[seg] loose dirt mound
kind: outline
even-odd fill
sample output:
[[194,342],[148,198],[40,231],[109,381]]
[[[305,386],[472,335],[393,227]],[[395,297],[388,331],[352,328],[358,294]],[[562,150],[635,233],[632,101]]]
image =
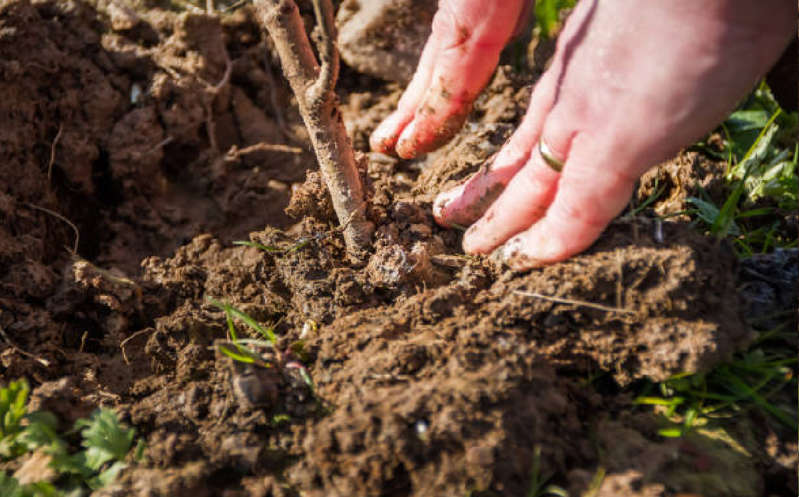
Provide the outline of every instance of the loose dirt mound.
[[[535,460],[576,496],[587,488],[598,466],[605,467],[614,495],[669,495],[677,491],[716,495],[763,495],[765,474],[791,475],[783,453],[759,451],[769,430],[751,434],[751,457],[705,434],[664,443],[657,435],[658,419],[647,411],[635,412],[621,386],[643,378],[664,379],[675,373],[708,370],[750,337],[739,313],[735,256],[685,224],[621,218],[586,255],[540,270],[517,275],[488,260],[461,255],[458,232],[442,230],[431,221],[430,202],[437,189],[465,178],[502,144],[523,111],[531,77],[504,67],[476,106],[472,122],[453,143],[422,162],[408,164],[381,156],[364,157],[371,194],[369,214],[378,225],[374,254],[364,267],[350,266],[315,174],[299,187],[314,162],[271,51],[247,6],[221,18],[146,4],[134,11],[112,3],[10,1],[0,5],[0,176],[0,324],[5,342],[0,356],[3,379],[26,376],[38,384],[33,401],[69,421],[100,405],[115,406],[148,442],[147,462],[127,470],[116,486],[97,495],[525,495]],[[291,368],[275,374],[234,365],[212,346],[226,335],[225,317],[207,298],[226,300],[262,323],[274,323],[286,361],[303,362],[315,384],[311,390]],[[376,90],[352,87],[359,78],[345,72],[347,122],[358,143],[396,100],[396,93],[369,79]],[[293,184],[298,192],[291,212],[308,216],[292,227],[284,212]],[[251,241],[278,249],[270,252],[229,243],[248,234]],[[75,235],[62,215],[81,233],[76,255],[67,254]]]

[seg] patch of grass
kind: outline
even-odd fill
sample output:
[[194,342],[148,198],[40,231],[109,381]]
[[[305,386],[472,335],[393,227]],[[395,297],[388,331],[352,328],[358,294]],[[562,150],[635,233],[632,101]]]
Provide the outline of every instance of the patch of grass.
[[[786,113],[779,106],[765,83],[761,84],[719,128],[723,138],[721,151],[700,142],[695,148],[719,160],[726,160],[724,179],[728,193],[725,199],[714,199],[705,191],[688,200],[692,208],[683,212],[693,218],[695,224],[717,238],[731,241],[739,257],[744,258],[776,249],[797,247],[796,233],[785,224],[786,213],[796,212],[799,189],[797,174],[799,119],[796,113]],[[671,422],[659,431],[664,437],[680,437],[696,427],[712,421],[739,416],[751,410],[758,410],[777,422],[793,430],[797,430],[797,408],[795,401],[786,403],[785,399],[795,398],[798,386],[796,376],[797,362],[789,315],[784,326],[759,332],[759,337],[744,351],[740,352],[730,361],[705,374],[680,374],[660,383],[647,383],[634,401],[637,405],[653,406]]]
[[[34,452],[41,452],[53,474],[45,480],[24,484],[4,472],[0,472],[0,495],[14,497],[85,496],[89,491],[101,488],[114,481],[118,475],[127,465],[125,460],[133,447],[136,431],[121,424],[115,412],[107,409],[98,409],[87,419],[79,419],[71,432],[64,434],[67,439],[74,434],[80,435],[82,449],[75,450],[57,431],[58,421],[52,413],[41,411],[27,413],[29,386],[25,380],[16,380],[0,389],[0,425],[2,432],[0,460],[12,460]],[[142,459],[144,446],[140,439],[135,455],[136,459]]]
[[721,153],[701,144],[698,149],[727,162],[724,178],[730,192],[720,203],[705,192],[688,200],[693,207],[685,212],[717,238],[731,240],[739,256],[745,257],[779,248],[797,247],[797,235],[786,228],[785,215],[798,208],[799,184],[797,177],[797,161],[799,157],[799,145],[796,138],[799,129],[797,113],[786,113],[779,106],[765,83],[761,84],[746,100],[720,127],[724,137]]
[[704,425],[711,421],[734,417],[755,409],[794,431],[798,430],[797,421],[797,407],[794,402],[785,403],[786,394],[797,391],[797,379],[795,373],[798,358],[785,344],[790,342],[788,327],[781,327],[762,333],[749,349],[739,353],[730,361],[705,374],[678,374],[662,383],[647,383],[634,403],[656,407],[671,423],[658,432],[665,437],[681,437],[696,427]]

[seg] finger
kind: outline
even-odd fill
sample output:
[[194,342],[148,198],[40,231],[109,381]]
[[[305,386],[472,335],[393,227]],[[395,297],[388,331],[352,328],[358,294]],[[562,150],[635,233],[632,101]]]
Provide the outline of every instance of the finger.
[[386,118],[374,131],[370,137],[370,146],[372,150],[387,154],[393,154],[398,139],[405,126],[413,119],[416,108],[420,105],[430,81],[440,49],[444,40],[443,34],[434,31],[429,38],[424,47],[419,63],[412,79],[399,101],[396,110]]
[[487,2],[475,0],[451,0],[442,1],[433,21],[433,33],[440,37],[441,45],[434,63],[434,68],[423,97],[416,109],[412,120],[403,130],[396,145],[396,153],[402,158],[412,158],[433,150],[447,141],[459,130],[471,109],[472,102],[488,81],[499,59],[500,52],[510,37],[522,10],[524,0],[512,0],[504,2]]
[[[465,251],[472,253],[488,253],[503,243],[512,236],[528,228],[542,217],[553,200],[560,176],[544,159],[539,150],[538,144],[541,139],[545,142],[554,156],[565,162],[568,168],[571,142],[577,132],[580,114],[579,108],[581,99],[568,97],[552,104],[550,109],[540,111],[530,108],[539,116],[541,132],[524,144],[532,151],[529,161],[515,175],[508,185],[506,189],[484,214],[464,235],[463,246]],[[552,94],[554,99],[556,86],[555,75],[558,71],[549,70],[546,77],[552,78]]]
[[[594,138],[583,134],[575,137],[569,159],[560,179],[555,197],[545,216],[525,231],[510,239],[502,249],[502,256],[509,265],[516,269],[526,269],[561,261],[586,249],[596,240],[610,221],[624,209],[633,190],[637,175],[628,173],[636,169],[629,163],[634,158],[617,147],[597,147],[590,143]],[[612,157],[613,161],[605,160]]]
[[549,71],[539,79],[533,91],[528,109],[522,122],[506,144],[501,149],[495,157],[463,184],[438,196],[434,202],[433,213],[437,222],[443,226],[461,225],[466,227],[479,219],[502,192],[513,177],[530,160],[531,152],[536,146],[544,121],[554,102],[556,83],[555,72]]
[[514,235],[525,229],[542,217],[553,199],[560,174],[546,164],[538,151],[534,146],[534,151],[529,161],[512,179],[505,190],[478,221],[469,228],[464,236],[463,247],[467,253],[488,253]]

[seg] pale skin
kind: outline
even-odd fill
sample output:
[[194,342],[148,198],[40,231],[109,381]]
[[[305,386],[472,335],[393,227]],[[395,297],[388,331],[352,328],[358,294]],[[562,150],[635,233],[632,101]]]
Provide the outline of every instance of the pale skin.
[[[564,260],[588,248],[628,203],[636,180],[649,168],[669,158],[717,126],[767,71],[796,32],[797,7],[794,0],[598,0],[581,0],[563,28],[551,66],[535,85],[527,113],[514,134],[489,165],[463,185],[439,195],[433,207],[436,220],[443,225],[470,225],[462,244],[467,253],[488,253],[498,248],[505,261],[516,269],[528,269]],[[529,0],[440,0],[432,31],[414,77],[401,98],[397,110],[383,121],[370,138],[373,150],[411,158],[427,153],[446,142],[459,129],[474,99],[486,83]],[[565,164],[560,173],[548,166],[539,152],[539,139]]]

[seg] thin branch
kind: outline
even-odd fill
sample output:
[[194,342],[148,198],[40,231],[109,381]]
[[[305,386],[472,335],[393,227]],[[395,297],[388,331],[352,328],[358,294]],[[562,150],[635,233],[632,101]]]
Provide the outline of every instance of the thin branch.
[[144,334],[144,333],[156,331],[154,328],[145,328],[134,333],[123,340],[119,345],[122,353],[123,359],[126,364],[131,364],[127,356],[125,346],[128,342],[137,337]]
[[580,306],[581,307],[586,307],[603,311],[626,314],[634,314],[634,311],[622,308],[612,307],[586,301],[549,296],[533,292],[527,292],[519,290],[513,292],[519,295],[531,297],[556,303]]
[[71,252],[73,254],[77,254],[79,243],[79,231],[76,225],[71,221],[62,215],[58,213],[47,208],[43,207],[30,203],[25,203],[25,205],[33,209],[41,211],[46,213],[61,220],[70,226],[73,230],[75,234],[75,239],[73,248]]
[[210,147],[216,156],[219,154],[218,144],[216,138],[216,133],[215,122],[213,114],[214,101],[216,97],[224,88],[229,83],[232,72],[233,66],[232,62],[226,49],[223,51],[225,58],[225,71],[220,81],[215,85],[211,85],[207,83],[210,97],[205,100],[206,115],[206,131],[208,135],[209,143]]
[[279,144],[271,144],[260,142],[240,149],[235,145],[230,148],[226,154],[225,160],[230,161],[238,160],[241,156],[256,152],[280,152],[296,154],[300,154],[304,151],[300,148]]
[[334,91],[339,72],[339,54],[335,44],[336,34],[332,4],[330,0],[312,0],[315,15],[319,32],[318,50],[321,64],[321,69],[318,78],[311,88],[309,97],[313,100],[322,98],[323,93]]
[[357,263],[362,260],[371,241],[374,226],[366,217],[364,193],[353,149],[346,132],[334,91],[335,83],[338,76],[338,57],[335,45],[333,11],[331,0],[312,0],[319,27],[319,53],[323,63],[321,68],[314,54],[296,4],[293,0],[255,0],[254,5],[259,16],[274,42],[284,73],[297,99],[298,106],[316,154],[322,174],[330,192],[333,205],[340,224],[344,226],[343,233],[350,257]]

